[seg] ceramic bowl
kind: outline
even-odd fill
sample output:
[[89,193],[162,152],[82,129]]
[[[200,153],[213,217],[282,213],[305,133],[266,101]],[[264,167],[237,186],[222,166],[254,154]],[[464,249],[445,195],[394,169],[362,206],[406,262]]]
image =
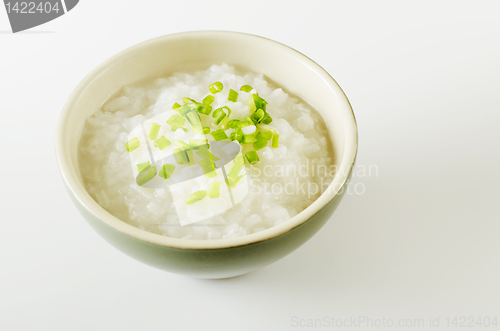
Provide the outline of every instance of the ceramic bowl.
[[[357,151],[357,128],[354,115],[347,98],[337,83],[324,69],[307,57],[293,49],[282,44],[265,38],[241,33],[218,31],[199,31],[168,35],[143,42],[125,50],[109,59],[92,71],[77,87],[70,96],[61,113],[56,133],[56,152],[61,174],[70,196],[85,219],[100,235],[115,247],[132,257],[149,265],[171,272],[202,278],[227,278],[247,273],[279,260],[299,247],[314,235],[331,217],[343,196],[353,168]],[[206,68],[213,64],[225,63],[241,69],[264,74],[266,78],[286,91],[300,96],[318,110],[324,119],[333,145],[335,164],[338,170],[331,185],[314,203],[290,220],[258,233],[236,238],[216,240],[185,240],[167,237],[145,231],[128,224],[113,216],[99,205],[87,192],[82,181],[78,164],[77,147],[86,119],[114,92],[125,85],[149,77],[167,76],[174,72]]]

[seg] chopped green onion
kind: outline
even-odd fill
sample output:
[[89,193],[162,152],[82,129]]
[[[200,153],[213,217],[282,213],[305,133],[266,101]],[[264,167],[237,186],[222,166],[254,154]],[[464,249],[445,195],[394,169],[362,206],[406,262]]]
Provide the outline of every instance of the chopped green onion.
[[150,161],[146,161],[148,162],[145,162],[137,164],[137,168],[139,173],[141,173],[150,168],[151,166]]
[[202,129],[201,123],[197,123],[199,124],[196,124],[191,128],[194,133],[203,134],[204,134],[203,127]]
[[151,126],[148,134],[148,138],[154,141],[155,140],[157,139],[158,134],[161,127],[162,126],[156,123],[151,123]]
[[259,158],[256,152],[254,151],[250,151],[246,153],[245,156],[250,164],[252,165],[256,164],[259,160]]
[[161,150],[163,150],[170,145],[171,145],[171,141],[164,136],[161,136],[161,137],[154,141],[154,146],[160,149]]
[[263,138],[260,139],[258,139],[255,143],[254,141],[253,146],[255,150],[259,150],[267,146],[267,139]]
[[233,141],[237,141],[242,142],[244,134],[242,130],[243,129],[238,129],[230,134],[230,140]]
[[266,105],[268,104],[267,101],[262,98],[256,94],[252,94],[252,96],[255,106],[256,109],[260,109],[259,108],[265,111],[266,111]]
[[179,103],[175,102],[172,108],[175,109],[181,107],[181,105]]
[[197,102],[193,99],[187,97],[183,97],[183,99],[182,99],[185,104],[196,104]]
[[189,159],[187,154],[186,151],[180,148],[176,148],[172,150],[173,153],[177,163],[180,164],[188,164],[190,160]]
[[196,149],[200,148],[202,146],[206,146],[204,147],[208,148],[208,140],[204,139],[190,139],[189,142],[189,146],[190,144],[191,148]]
[[247,174],[244,174],[244,175],[233,177],[226,177],[225,181],[227,185],[231,188],[235,188],[240,180]]
[[216,167],[215,162],[214,164],[213,160],[208,159],[204,159],[198,162],[204,172],[204,174],[208,174],[214,171]]
[[220,160],[220,159],[211,153],[206,146],[200,146],[200,147],[196,153],[204,160],[211,160],[216,161]]
[[207,105],[211,105],[215,99],[216,98],[212,95],[207,95],[202,101],[203,104]]
[[266,114],[263,109],[259,108],[251,115],[251,117],[254,122],[254,123],[258,123],[263,119]]
[[261,120],[261,123],[266,124],[266,125],[272,122],[272,118],[271,117],[267,112]]
[[186,150],[186,151],[191,149],[191,146],[183,141],[182,140],[178,140],[175,142],[175,146],[176,145],[182,149],[182,150]]
[[198,108],[198,112],[206,115],[209,115],[212,110],[212,107],[210,106],[199,106]]
[[257,140],[259,140],[263,138],[267,140],[273,139],[272,138],[273,133],[269,131],[259,131],[257,134]]
[[253,143],[257,141],[256,135],[254,134],[244,134],[241,142],[244,144],[249,144]]
[[220,194],[220,183],[219,181],[215,181],[208,184],[207,189],[209,198],[213,199],[215,198],[219,198]]
[[[215,118],[214,123],[214,124],[219,125],[226,116],[226,113],[222,112],[219,112],[217,117]],[[215,115],[215,112],[214,113]]]
[[272,142],[272,146],[273,148],[277,148],[279,143],[279,135],[277,134],[273,134]]
[[227,175],[227,177],[234,177],[238,176],[243,168],[244,164],[245,163],[241,161],[240,162],[241,158],[239,159],[235,158],[233,161],[233,165],[231,168],[231,169]]
[[148,182],[156,176],[157,172],[156,166],[152,166],[154,167],[150,167],[146,170],[140,173],[137,177],[137,183],[140,187],[141,186]]
[[[217,125],[221,124],[220,123],[226,116],[229,117],[232,112],[232,111],[229,107],[225,106],[215,110],[212,115],[213,118],[215,118],[214,123]],[[225,111],[226,109],[227,111],[227,112]]]
[[236,102],[238,98],[238,92],[234,91],[236,90],[231,89],[229,90],[228,101]]
[[240,91],[249,92],[253,90],[253,88],[249,85],[243,85],[242,87],[241,85]]
[[223,140],[228,138],[228,137],[225,131],[221,129],[214,131],[211,132],[211,134],[216,141],[218,141]]
[[192,111],[192,107],[189,105],[184,105],[175,109],[180,115],[184,117],[186,116],[188,112]]
[[203,190],[201,190],[194,193],[190,194],[185,197],[185,203],[189,205],[191,205],[195,203],[204,199],[207,195],[207,191]]
[[138,148],[140,146],[140,142],[138,138],[136,136],[129,141],[125,145],[128,152],[131,152]]
[[194,160],[194,156],[193,151],[194,150],[190,149],[186,151],[185,151],[188,158],[188,165],[190,166],[195,164]]
[[165,179],[167,179],[171,177],[175,169],[175,165],[166,163],[166,164],[163,165],[159,172],[159,176]]
[[186,117],[188,121],[192,126],[198,125],[202,122],[201,121],[200,117],[196,111],[192,110],[188,112],[185,117]]
[[223,89],[223,84],[220,82],[216,82],[214,83],[209,85],[209,89],[212,94],[215,94],[221,92]]
[[178,129],[183,129],[186,133],[187,129],[184,128],[184,126],[186,119],[181,116],[177,114],[175,114],[168,119],[166,123],[170,125],[171,127],[171,131],[175,131],[174,132]]
[[211,131],[209,127],[203,127],[203,134],[207,134],[211,132],[209,131]]

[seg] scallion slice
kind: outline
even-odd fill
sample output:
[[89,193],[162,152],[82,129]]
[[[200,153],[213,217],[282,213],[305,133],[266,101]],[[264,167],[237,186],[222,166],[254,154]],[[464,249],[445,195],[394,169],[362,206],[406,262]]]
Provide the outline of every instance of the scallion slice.
[[223,89],[223,84],[220,82],[216,82],[209,85],[209,89],[212,94],[215,94],[221,92]]
[[203,104],[207,105],[211,105],[215,99],[216,98],[212,95],[207,95],[202,101]]
[[189,205],[193,204],[204,199],[207,195],[207,191],[203,190],[201,190],[194,193],[190,194],[185,197],[185,203]]
[[176,148],[172,150],[173,153],[177,163],[180,164],[187,164],[189,163],[189,159],[187,154],[186,151],[180,148]]
[[272,122],[272,118],[271,117],[267,112],[261,120],[261,123],[266,124],[266,125],[271,123]]
[[138,148],[140,146],[140,142],[138,138],[136,136],[129,141],[125,145],[128,152],[131,152]]
[[203,134],[207,134],[210,133],[211,129],[208,127],[203,127]]
[[157,173],[157,169],[156,166],[155,166],[147,168],[145,171],[144,171],[140,173],[137,177],[137,183],[140,187],[141,186],[148,182],[155,177]]
[[148,138],[154,141],[155,140],[157,139],[158,134],[161,127],[161,125],[156,123],[151,123],[151,126],[148,134]]
[[219,198],[220,194],[220,183],[219,181],[216,181],[209,183],[207,187],[208,195],[211,199],[218,198]]
[[267,146],[267,139],[263,138],[260,139],[258,139],[255,143],[254,141],[253,146],[255,150],[259,150]]
[[137,164],[137,168],[139,173],[141,173],[147,170],[151,167],[150,161],[146,161],[148,162],[145,162]]
[[241,85],[240,91],[249,92],[253,90],[253,88],[249,85],[243,85],[242,87]]
[[175,131],[174,132],[178,129],[182,129],[185,131],[187,131],[188,130],[184,128],[184,126],[186,119],[183,117],[177,114],[175,114],[168,119],[166,123],[170,125],[171,127],[171,131]]
[[161,136],[161,137],[154,141],[154,146],[160,149],[161,150],[163,150],[170,145],[171,145],[171,141],[164,136]]
[[228,137],[225,131],[221,129],[214,131],[211,132],[211,134],[217,142],[218,141],[223,140],[228,138]]
[[257,141],[256,134],[244,134],[241,143],[244,144],[249,144],[253,143]]
[[273,134],[272,142],[272,146],[273,148],[277,148],[279,144],[279,134]]
[[256,152],[254,151],[250,151],[246,153],[245,156],[250,164],[252,165],[256,164],[259,160],[259,158]]
[[257,140],[264,138],[264,139],[268,140],[272,139],[273,133],[270,131],[259,131],[257,134]]
[[163,165],[159,172],[159,176],[165,179],[167,179],[171,177],[175,169],[175,165],[166,163],[166,164]]
[[172,108],[175,109],[181,107],[181,105],[179,103],[175,102]]
[[229,90],[228,101],[236,102],[238,98],[238,92],[232,89]]

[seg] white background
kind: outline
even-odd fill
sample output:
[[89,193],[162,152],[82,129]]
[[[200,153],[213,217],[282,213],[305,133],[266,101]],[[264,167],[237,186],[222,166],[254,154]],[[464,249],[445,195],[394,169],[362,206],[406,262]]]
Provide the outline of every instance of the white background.
[[[496,1],[214,1],[165,1],[83,0],[67,15],[23,33],[11,34],[5,10],[0,7],[0,160],[2,175],[0,186],[0,330],[278,330],[299,329],[311,319],[364,317],[414,325],[413,319],[424,319],[426,327],[409,327],[428,330],[430,317],[438,318],[441,329],[447,326],[446,316],[500,316],[500,196],[499,191],[500,151],[500,3]],[[365,177],[356,173],[352,183],[364,185],[364,194],[349,194],[326,226],[300,249],[275,264],[242,277],[216,281],[192,279],[153,269],[120,253],[93,232],[73,206],[63,186],[55,161],[54,138],[57,119],[67,97],[85,75],[105,59],[132,45],[160,35],[200,29],[234,30],[265,36],[296,48],[323,66],[338,81],[352,103],[359,124],[359,166],[377,165],[379,171]]]

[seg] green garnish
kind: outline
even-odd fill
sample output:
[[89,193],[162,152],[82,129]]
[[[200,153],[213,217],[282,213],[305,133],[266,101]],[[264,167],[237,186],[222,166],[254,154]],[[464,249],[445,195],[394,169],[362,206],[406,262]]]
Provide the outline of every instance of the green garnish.
[[253,88],[249,85],[243,85],[242,87],[241,85],[240,91],[249,92],[253,90]]
[[137,182],[139,186],[141,186],[148,182],[156,176],[157,172],[156,166],[155,166],[147,168],[145,171],[144,171],[140,173],[137,177]]
[[188,163],[189,167],[190,165],[194,165],[195,164],[194,159],[193,151],[194,150],[190,149],[186,151],[185,151],[188,158]]
[[176,148],[172,150],[173,153],[177,163],[180,164],[187,164],[191,161],[189,159],[186,151],[180,148]]
[[273,133],[269,131],[259,131],[257,134],[257,140],[259,140],[263,138],[267,140],[268,140],[272,139]]
[[161,150],[163,150],[170,145],[171,145],[171,141],[164,136],[161,136],[161,137],[155,140],[153,145]]
[[277,148],[279,143],[279,134],[273,134],[272,142],[272,146],[273,148]]
[[266,124],[266,125],[272,122],[272,118],[271,117],[267,112],[261,120],[261,123]]
[[226,184],[231,188],[235,188],[240,180],[247,174],[244,174],[244,175],[233,177],[227,177],[225,180]]
[[151,161],[146,161],[148,162],[145,162],[137,164],[137,168],[139,173],[141,173],[150,168],[151,167],[150,162]]
[[200,146],[200,147],[196,153],[204,160],[211,160],[216,161],[220,160],[219,158],[214,155],[209,151],[207,147],[203,146]]
[[[226,116],[229,117],[232,111],[231,110],[228,106],[224,106],[215,110],[212,115],[213,118],[215,118],[214,123],[217,125],[221,124],[220,123]],[[226,109],[227,111],[227,112],[225,111]]]
[[265,138],[260,138],[262,139],[257,139],[257,141],[253,143],[253,146],[255,150],[259,150],[267,146],[267,139]]
[[182,101],[186,104],[196,104],[197,102],[195,100],[188,97],[183,97]]
[[175,131],[174,132],[178,129],[182,129],[183,131],[187,132],[187,130],[184,126],[186,119],[183,117],[177,114],[173,115],[165,122],[171,126],[171,131]]
[[214,131],[211,132],[211,134],[216,141],[218,141],[223,140],[228,138],[228,137],[225,131],[221,129]]
[[223,89],[223,84],[220,82],[216,82],[214,83],[209,85],[209,89],[212,94],[215,94],[221,92]]
[[229,90],[228,101],[236,102],[238,98],[238,92],[232,89]]
[[125,144],[126,148],[128,152],[131,152],[138,148],[140,146],[140,142],[138,138],[136,137],[133,138]]
[[158,134],[161,127],[162,126],[156,123],[151,123],[151,126],[148,134],[148,138],[154,141],[155,140],[157,139]]
[[254,151],[250,151],[246,153],[245,156],[249,163],[249,164],[253,165],[257,163],[259,160],[259,158],[256,152]]
[[207,195],[207,191],[203,190],[201,190],[194,193],[190,194],[185,197],[185,203],[189,205],[193,204],[204,199]]
[[179,103],[175,102],[172,108],[175,109],[181,107],[181,105]]
[[185,150],[186,150],[186,151],[191,149],[191,146],[183,141],[182,140],[178,140],[175,142],[175,146],[176,144],[180,149]]
[[208,140],[204,139],[190,139],[189,142],[190,147],[194,149],[197,149],[201,147],[201,146],[205,146],[207,148],[209,147]]
[[214,177],[218,174],[215,171],[216,166],[214,162],[212,160],[208,159],[204,159],[198,162],[204,172],[205,176],[210,177],[208,178]]
[[235,141],[235,140],[241,143],[243,139],[244,134],[242,130],[241,129],[237,129],[239,130],[233,131],[230,135],[230,139],[231,141]]
[[252,134],[244,134],[241,143],[244,144],[249,144],[253,143],[257,141],[256,134],[254,133]]
[[202,101],[203,104],[207,105],[211,105],[215,99],[216,98],[212,95],[207,95]]
[[262,98],[256,94],[252,94],[252,96],[255,106],[256,109],[261,109],[265,111],[266,111],[266,105],[268,104],[267,101]]
[[207,134],[210,133],[211,129],[208,127],[203,127],[203,134]]
[[207,189],[209,198],[213,199],[215,198],[219,198],[220,194],[220,182],[216,181],[215,181],[208,184]]
[[159,172],[159,176],[165,179],[167,179],[171,177],[175,169],[175,165],[166,163],[168,164],[166,164],[163,165]]

